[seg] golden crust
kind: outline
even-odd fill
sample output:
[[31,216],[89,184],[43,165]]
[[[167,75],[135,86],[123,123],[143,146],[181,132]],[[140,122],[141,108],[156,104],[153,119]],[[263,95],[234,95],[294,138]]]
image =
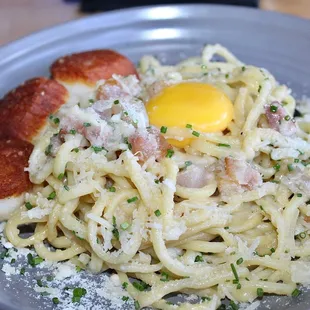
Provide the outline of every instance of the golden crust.
[[56,81],[41,77],[27,80],[26,82],[7,94],[0,102],[0,129],[2,137],[14,137],[32,143],[35,138],[46,124],[48,116],[58,110],[66,101],[68,97],[68,92],[63,86]]
[[113,73],[125,76],[133,74],[137,75],[137,73],[134,64],[126,57],[112,50],[93,50],[95,51],[90,51],[74,54],[60,58],[52,64],[51,69],[52,77],[59,81],[71,84],[78,82],[92,86],[95,85],[98,80],[111,78]]
[[2,139],[0,142],[0,199],[8,198],[14,196],[18,196],[31,188],[31,183],[28,176],[28,173],[24,171],[24,168],[28,166],[28,160],[33,148],[33,147],[30,143],[15,139]]

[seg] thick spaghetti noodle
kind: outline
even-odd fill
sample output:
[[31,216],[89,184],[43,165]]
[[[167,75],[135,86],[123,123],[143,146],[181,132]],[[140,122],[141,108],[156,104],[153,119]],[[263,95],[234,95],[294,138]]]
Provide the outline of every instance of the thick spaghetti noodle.
[[[309,268],[309,246],[310,210],[307,203],[310,190],[310,175],[307,167],[310,150],[309,136],[301,130],[293,118],[295,101],[287,87],[279,84],[268,71],[242,63],[222,46],[205,46],[201,57],[188,59],[174,66],[164,66],[152,56],[143,57],[139,66],[141,82],[134,76],[123,77],[115,76],[109,81],[99,81],[94,91],[85,95],[85,100],[64,105],[56,115],[51,116],[49,126],[37,143],[31,156],[28,169],[34,188],[26,197],[26,204],[13,214],[6,226],[6,237],[17,247],[33,246],[40,257],[47,260],[56,261],[70,260],[81,265],[77,258],[83,252],[90,257],[81,267],[97,274],[110,268],[116,271],[125,288],[136,301],[137,307],[152,306],[159,309],[216,309],[226,296],[233,303],[252,301],[266,293],[285,295],[297,295],[296,283],[310,282],[303,270]],[[141,141],[153,151],[155,145],[161,153],[162,142],[149,126],[143,102],[163,87],[188,81],[211,84],[225,93],[234,104],[234,119],[224,132],[202,133],[193,137],[191,129],[166,128],[163,137],[178,140],[192,138],[192,142],[184,148],[168,148],[163,157],[154,153],[141,163],[141,151],[133,152],[134,145],[130,138],[138,130],[145,139]],[[163,299],[166,295],[178,292],[201,296],[197,304],[184,303],[172,306]],[[18,226],[36,223],[35,234],[25,239],[20,237]],[[191,186],[190,178],[200,173],[203,168],[202,176],[209,175],[203,186]],[[187,174],[184,182],[179,181],[180,174]],[[135,278],[140,282],[131,282],[128,277]],[[220,60],[214,62],[214,56],[219,56]]]

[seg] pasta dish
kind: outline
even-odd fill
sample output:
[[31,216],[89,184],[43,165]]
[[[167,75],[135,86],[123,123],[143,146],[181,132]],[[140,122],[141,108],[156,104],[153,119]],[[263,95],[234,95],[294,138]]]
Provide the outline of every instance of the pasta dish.
[[[26,169],[31,183],[21,198],[25,202],[10,214],[5,229],[6,238],[16,247],[34,247],[38,257],[55,262],[67,260],[96,275],[110,269],[118,276],[121,285],[134,301],[135,308],[152,307],[156,309],[217,309],[225,298],[229,299],[231,309],[238,309],[239,302],[252,302],[266,294],[297,296],[301,293],[296,284],[309,284],[309,248],[310,209],[308,204],[310,189],[309,157],[310,153],[307,117],[294,117],[296,102],[287,86],[279,84],[267,70],[245,64],[221,45],[206,45],[200,57],[189,58],[173,66],[163,65],[154,56],[143,56],[136,70],[133,66],[125,72],[125,65],[111,66],[111,76],[105,77],[85,73],[90,83],[68,80],[61,65],[72,66],[80,61],[68,56],[60,59],[52,67],[53,80],[47,82],[58,84],[49,98],[65,97],[64,104],[58,106],[44,118],[44,124],[31,136],[25,131],[17,137],[32,144],[33,148]],[[198,295],[195,303],[185,300],[174,304],[164,298],[170,294]],[[27,237],[20,236],[20,226],[34,224],[34,233]],[[42,96],[49,92],[44,88]],[[13,138],[15,132],[8,130]]]

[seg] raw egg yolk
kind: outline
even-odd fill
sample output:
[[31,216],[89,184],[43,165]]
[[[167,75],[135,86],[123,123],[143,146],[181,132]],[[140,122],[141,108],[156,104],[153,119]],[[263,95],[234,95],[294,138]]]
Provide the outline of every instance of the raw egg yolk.
[[[147,103],[146,107],[149,118],[151,124],[160,128],[161,126],[181,128],[186,128],[186,125],[191,125],[193,130],[200,132],[215,132],[222,131],[227,128],[228,124],[232,121],[233,115],[233,104],[225,94],[216,88],[208,84],[192,82],[182,83],[164,88],[160,94],[154,97]],[[169,139],[169,142],[173,145],[179,147],[184,147],[190,143],[192,139],[188,138],[181,141]]]

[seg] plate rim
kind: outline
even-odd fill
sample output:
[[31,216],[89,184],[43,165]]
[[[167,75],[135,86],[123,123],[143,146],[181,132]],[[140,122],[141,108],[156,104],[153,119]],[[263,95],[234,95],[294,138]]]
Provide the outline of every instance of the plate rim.
[[[88,23],[89,25],[98,23],[102,18],[111,19],[114,17],[122,15],[134,16],[134,13],[138,13],[142,11],[149,11],[153,9],[162,10],[173,8],[182,11],[190,10],[202,8],[203,9],[223,13],[229,11],[234,14],[239,15],[243,12],[250,14],[252,18],[263,18],[267,20],[271,19],[275,23],[275,17],[277,20],[277,27],[280,23],[302,33],[308,34],[310,39],[310,19],[305,18],[280,12],[265,10],[258,8],[234,5],[208,4],[195,3],[189,4],[154,5],[134,7],[95,13],[89,16],[83,16],[79,18],[43,28],[0,46],[0,53],[2,56],[0,60],[0,67],[6,64],[17,57],[27,52],[36,48],[37,46],[31,47],[32,43],[38,41],[43,45],[68,36],[68,32],[64,32],[63,35],[59,36],[60,30],[72,28],[70,34],[70,36],[79,32],[85,32],[81,28],[76,26]],[[167,18],[161,18],[164,20],[174,19],[174,16]],[[84,30],[89,29],[89,27],[85,27]],[[50,37],[47,36],[53,34],[55,35]],[[58,36],[54,37],[57,32]]]

